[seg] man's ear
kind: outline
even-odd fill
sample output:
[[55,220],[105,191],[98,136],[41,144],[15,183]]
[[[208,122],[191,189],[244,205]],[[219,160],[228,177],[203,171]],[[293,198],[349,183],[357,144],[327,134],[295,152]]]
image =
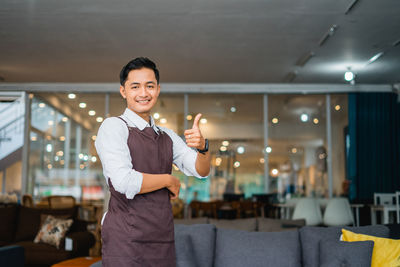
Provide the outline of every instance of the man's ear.
[[120,85],[120,93],[123,98],[126,99],[126,95],[124,86]]

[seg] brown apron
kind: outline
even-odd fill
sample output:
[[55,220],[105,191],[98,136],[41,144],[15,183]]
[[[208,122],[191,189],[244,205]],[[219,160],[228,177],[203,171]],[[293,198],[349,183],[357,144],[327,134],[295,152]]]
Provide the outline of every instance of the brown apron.
[[[106,267],[125,267],[140,266],[175,267],[175,261],[174,228],[172,210],[170,200],[169,191],[165,188],[148,193],[135,195],[134,199],[127,199],[125,195],[115,191],[110,179],[108,179],[111,195],[108,210],[102,226],[102,264]],[[119,118],[125,122],[129,130],[128,144],[132,161],[133,169],[142,173],[157,174],[171,174],[173,154],[172,147],[172,141],[168,135],[160,130],[158,135],[152,127],[147,127],[142,131],[135,127],[129,127],[125,120]]]

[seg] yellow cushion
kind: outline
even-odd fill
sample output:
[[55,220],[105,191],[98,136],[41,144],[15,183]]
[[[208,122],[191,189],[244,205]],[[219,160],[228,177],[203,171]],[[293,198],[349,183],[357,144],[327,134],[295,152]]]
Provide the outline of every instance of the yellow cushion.
[[374,241],[374,247],[372,257],[372,262],[371,267],[396,267],[400,266],[400,240],[391,239],[387,238],[383,238],[361,234],[357,234],[347,230],[342,229],[342,235],[343,241],[349,241],[347,242],[358,241],[365,241],[369,240]]

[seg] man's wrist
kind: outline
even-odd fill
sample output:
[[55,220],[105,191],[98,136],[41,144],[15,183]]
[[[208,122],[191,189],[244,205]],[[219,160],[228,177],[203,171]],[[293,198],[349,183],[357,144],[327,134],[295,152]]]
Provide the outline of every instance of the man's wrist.
[[205,154],[207,151],[208,153],[209,147],[208,139],[205,139],[205,144],[203,149],[197,149],[197,153],[198,152],[202,154]]

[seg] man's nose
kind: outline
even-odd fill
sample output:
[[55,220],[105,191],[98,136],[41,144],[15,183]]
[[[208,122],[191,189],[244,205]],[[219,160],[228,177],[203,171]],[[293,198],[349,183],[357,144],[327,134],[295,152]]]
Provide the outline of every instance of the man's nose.
[[144,97],[146,97],[148,94],[147,88],[144,86],[140,88],[139,96]]

